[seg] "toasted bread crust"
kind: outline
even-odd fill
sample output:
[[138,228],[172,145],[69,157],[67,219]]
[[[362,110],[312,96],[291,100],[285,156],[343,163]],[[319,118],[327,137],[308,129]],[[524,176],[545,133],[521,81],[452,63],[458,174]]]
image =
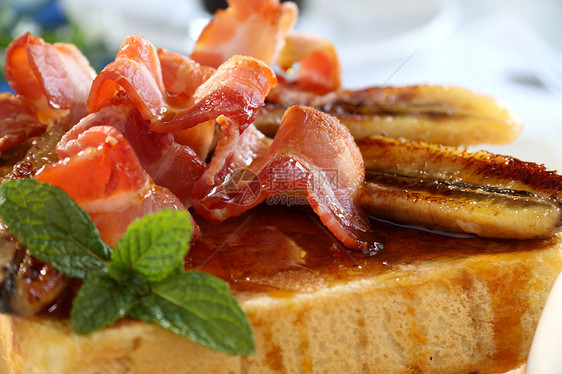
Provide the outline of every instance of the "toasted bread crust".
[[242,303],[253,325],[257,349],[255,355],[243,357],[228,356],[208,350],[159,327],[135,321],[123,321],[112,327],[86,336],[78,336],[73,333],[67,320],[44,317],[24,318],[5,315],[0,317],[2,348],[1,372],[7,374],[40,373],[315,373],[500,373],[519,367],[525,361],[539,317],[555,278],[562,269],[562,236],[556,235],[532,250],[508,250],[494,253],[484,252],[454,259],[411,263],[371,277],[363,276],[307,291],[270,295],[256,294],[254,298],[245,293]]

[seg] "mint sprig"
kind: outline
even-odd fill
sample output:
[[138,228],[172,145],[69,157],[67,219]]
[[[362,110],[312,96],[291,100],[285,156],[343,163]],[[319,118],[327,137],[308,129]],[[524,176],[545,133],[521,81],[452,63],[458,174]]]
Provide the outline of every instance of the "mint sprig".
[[0,188],[0,217],[8,226],[12,234],[19,238],[30,250],[33,256],[40,260],[48,262],[65,276],[83,278],[90,272],[102,270],[106,261],[110,259],[111,250],[101,239],[99,232],[87,213],[83,210],[59,188],[48,184],[41,183],[31,179],[18,179],[4,182]]
[[247,334],[240,334],[241,331],[247,331],[251,328],[243,311],[239,308],[235,299],[227,296],[230,292],[225,282],[204,272],[191,270],[187,272],[177,273],[154,285],[151,294],[145,298],[130,311],[134,317],[147,322],[157,322],[180,335],[188,336],[196,342],[207,346],[207,341],[221,341],[221,351],[232,354],[238,351],[249,353],[254,351],[253,340],[248,338]]
[[184,260],[192,233],[192,227],[190,219],[187,214],[155,214],[147,216],[141,221],[136,221],[131,224],[125,234],[111,254],[111,261],[122,271],[133,271],[144,275],[149,281],[154,282],[160,281],[166,278],[178,269],[183,268]]
[[4,182],[0,187],[0,217],[8,226],[13,234],[28,247],[32,255],[43,261],[49,262],[65,276],[83,278],[84,282],[73,303],[70,316],[73,329],[77,334],[86,334],[111,325],[124,316],[128,315],[149,323],[158,323],[163,327],[212,349],[229,354],[251,354],[255,350],[251,326],[246,316],[224,281],[200,271],[183,271],[184,258],[188,251],[192,230],[191,219],[186,211],[163,210],[134,221],[113,251],[101,239],[100,234],[88,215],[60,188],[30,179],[19,179]]

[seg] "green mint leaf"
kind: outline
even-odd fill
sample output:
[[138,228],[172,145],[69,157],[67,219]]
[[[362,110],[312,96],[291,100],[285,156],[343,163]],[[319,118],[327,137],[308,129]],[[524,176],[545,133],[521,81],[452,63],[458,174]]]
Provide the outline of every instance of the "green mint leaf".
[[162,210],[135,221],[128,227],[127,231],[114,250],[111,255],[112,263],[110,273],[118,278],[123,271],[132,270],[144,275],[151,282],[161,281],[179,269],[183,269],[185,255],[189,249],[189,242],[193,231],[190,217],[187,211]]
[[98,231],[87,213],[83,210],[60,188],[31,179],[18,179],[4,182],[0,187],[0,217],[8,226],[12,234],[28,247],[34,257],[50,263],[65,276],[84,278],[89,272],[103,269],[105,261],[109,260],[111,250],[101,239]]
[[73,329],[77,334],[86,334],[113,324],[128,313],[133,317],[150,323],[155,322],[166,328],[215,350],[231,354],[249,354],[254,352],[254,345],[251,326],[246,316],[224,281],[205,273],[197,271],[183,272],[184,257],[188,250],[192,231],[191,220],[188,212],[167,210],[148,215],[130,225],[126,233],[113,252],[101,239],[98,231],[88,215],[60,188],[30,179],[20,179],[4,182],[0,187],[0,219],[6,223],[13,234],[25,244],[36,258],[49,262],[65,276],[84,278],[84,282],[74,301],[70,316]]
[[148,322],[155,322],[176,333],[190,338],[194,341],[215,350],[234,355],[244,355],[253,353],[254,349],[252,330],[244,311],[240,307],[237,301],[231,294],[227,284],[218,278],[199,271],[188,271],[175,273],[163,281],[152,285],[152,293],[143,299],[131,309],[130,313],[135,318]]
[[144,288],[149,291],[148,285],[145,280],[145,284],[137,277],[119,283],[105,273],[92,273],[86,277],[83,284],[74,300],[70,316],[73,329],[77,334],[87,334],[104,327],[112,325],[119,319],[123,317],[140,297],[138,291]]

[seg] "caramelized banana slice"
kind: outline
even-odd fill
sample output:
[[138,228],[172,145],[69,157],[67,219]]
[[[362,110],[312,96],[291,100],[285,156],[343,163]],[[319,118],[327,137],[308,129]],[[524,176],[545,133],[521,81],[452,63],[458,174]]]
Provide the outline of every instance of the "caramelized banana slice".
[[255,122],[256,127],[270,137],[275,133],[285,109],[291,104],[302,104],[312,106],[337,117],[342,123],[348,127],[355,138],[359,139],[375,135],[386,135],[449,145],[501,144],[515,140],[522,128],[520,121],[502,102],[460,87],[422,85],[399,87],[376,87],[359,90],[336,91],[325,95],[316,95],[292,92],[289,90],[277,89],[268,97],[269,101],[261,110]]
[[373,216],[405,224],[413,224],[444,231],[469,233],[484,237],[525,239],[550,236],[562,226],[562,176],[547,170],[543,166],[518,160],[512,157],[496,155],[484,151],[470,152],[451,147],[420,142],[400,140],[386,137],[377,137],[358,141],[367,170],[366,183],[359,197],[360,205]]
[[367,182],[359,195],[359,203],[369,214],[400,223],[418,225],[433,229],[456,233],[471,233],[482,237],[499,238],[513,238],[524,239],[549,236],[556,232],[562,222],[562,210],[560,204],[534,196],[511,190],[499,190],[491,187],[451,184],[441,181],[406,177],[381,173],[367,172]]
[[510,156],[498,155],[485,151],[470,152],[456,147],[447,146],[419,141],[406,140],[382,136],[359,140],[356,142],[363,154],[365,169],[421,178],[425,178],[477,185],[492,186],[502,189],[520,190],[546,198],[562,199],[562,177],[555,172],[547,170],[543,165],[522,161]]
[[0,221],[0,313],[8,313],[23,316],[30,316],[48,308],[52,310],[57,307],[57,301],[62,301],[61,297],[70,281],[49,265],[32,257],[26,247],[11,235],[6,225]]
[[69,128],[70,123],[67,117],[55,123],[45,132],[36,138],[30,143],[22,144],[20,148],[15,149],[12,159],[4,159],[0,158],[0,183],[8,179],[32,177],[41,167],[49,163],[57,161],[56,150],[56,146],[60,139]]

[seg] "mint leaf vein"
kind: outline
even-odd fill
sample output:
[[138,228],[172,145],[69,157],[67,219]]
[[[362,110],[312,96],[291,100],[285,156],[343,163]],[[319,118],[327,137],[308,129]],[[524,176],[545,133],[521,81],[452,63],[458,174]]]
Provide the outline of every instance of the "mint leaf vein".
[[102,241],[99,232],[87,213],[60,188],[30,179],[19,179],[5,182],[0,186],[0,219],[6,223],[12,233],[28,247],[32,255],[41,260],[51,262],[52,266],[66,276],[83,278],[84,282],[73,303],[70,317],[74,331],[79,334],[86,334],[113,324],[127,314],[149,323],[155,323],[213,349],[229,354],[250,354],[255,350],[251,326],[246,316],[224,281],[200,271],[184,271],[184,258],[189,249],[189,243],[192,233],[191,217],[187,211],[163,210],[134,221],[113,251]]
[[110,248],[102,241],[98,231],[88,215],[58,187],[36,181],[32,179],[19,179],[4,182],[0,188],[0,217],[8,226],[11,232],[23,242],[29,249],[33,256],[43,261],[51,262],[54,267],[66,276],[84,278],[88,272],[103,269],[105,261],[110,259]]

